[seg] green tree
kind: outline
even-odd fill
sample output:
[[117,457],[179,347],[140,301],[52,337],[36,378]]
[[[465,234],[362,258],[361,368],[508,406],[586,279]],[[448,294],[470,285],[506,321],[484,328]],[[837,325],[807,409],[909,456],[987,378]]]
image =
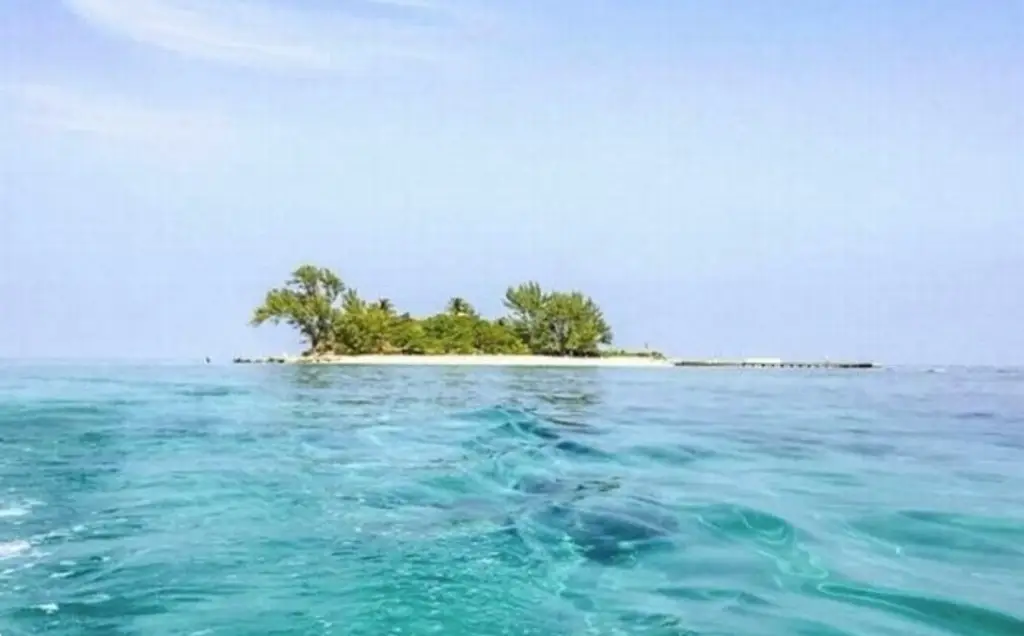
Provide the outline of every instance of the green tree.
[[284,287],[271,290],[253,315],[252,324],[285,322],[297,328],[309,344],[308,353],[332,352],[350,355],[390,353],[421,354],[511,354],[530,353],[546,355],[600,356],[600,346],[612,343],[612,332],[594,299],[579,292],[545,292],[539,283],[532,281],[507,289],[503,300],[509,316],[495,320],[485,319],[464,297],[451,297],[444,312],[419,320],[407,313],[398,314],[392,301],[385,297],[369,303],[328,269],[304,265],[294,271]]
[[359,296],[356,290],[350,288],[343,294],[340,319],[336,323],[333,335],[333,348],[336,353],[351,355],[386,353],[393,351],[390,341],[393,325],[397,318],[394,313],[393,305],[386,298],[369,304]]
[[476,317],[477,313],[474,307],[466,300],[460,297],[454,297],[449,300],[446,309],[447,313],[456,316],[469,316]]
[[590,297],[578,292],[545,292],[538,283],[531,281],[506,290],[504,303],[509,312],[508,325],[533,354],[549,355],[598,356],[600,345],[612,343],[612,332],[599,307]]
[[478,319],[474,327],[474,349],[480,353],[493,355],[502,354],[529,354],[530,350],[506,321],[502,319],[491,321],[483,319]]
[[392,324],[390,339],[390,343],[397,352],[409,355],[420,355],[438,352],[436,344],[429,338],[424,328],[423,322],[414,318],[410,314],[406,313],[397,317]]
[[507,323],[520,340],[527,346],[530,351],[536,353],[544,350],[547,346],[548,334],[544,324],[545,318],[545,295],[539,283],[531,281],[515,287],[509,287],[506,291],[503,304],[510,313]]
[[273,289],[266,294],[263,304],[255,309],[251,321],[252,326],[259,326],[265,323],[278,324],[283,322],[297,328],[309,345],[309,351],[315,353],[322,351],[329,346],[340,315],[335,303],[345,290],[345,286],[339,277],[328,269],[303,264],[294,271],[284,287]]
[[450,354],[471,354],[476,352],[475,345],[475,329],[476,317],[464,314],[457,314],[447,311],[428,317],[422,321],[423,328],[430,342],[432,352]]
[[567,356],[599,356],[599,346],[612,344],[612,332],[603,315],[602,311],[592,299],[577,291],[573,292],[555,292],[546,296],[544,304],[545,327],[549,335],[548,341],[553,354]]

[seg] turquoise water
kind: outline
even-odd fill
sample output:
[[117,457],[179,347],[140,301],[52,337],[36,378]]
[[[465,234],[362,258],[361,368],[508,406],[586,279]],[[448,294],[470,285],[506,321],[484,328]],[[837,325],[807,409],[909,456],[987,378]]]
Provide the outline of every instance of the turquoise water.
[[694,370],[588,370],[20,365],[0,366],[0,635],[115,635],[599,635],[1023,635],[1024,631],[1024,373],[1008,370],[835,372]]

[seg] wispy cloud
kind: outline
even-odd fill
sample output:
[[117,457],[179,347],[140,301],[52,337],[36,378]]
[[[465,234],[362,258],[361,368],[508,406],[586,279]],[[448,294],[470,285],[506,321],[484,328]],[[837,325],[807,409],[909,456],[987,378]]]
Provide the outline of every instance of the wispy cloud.
[[338,3],[333,8],[297,9],[291,0],[63,0],[77,16],[109,32],[187,56],[243,66],[297,71],[359,71],[396,61],[438,61],[488,23],[483,13],[471,4],[477,0],[358,0]]
[[206,152],[226,140],[227,126],[221,121],[206,114],[155,107],[101,93],[76,91],[56,84],[33,83],[0,86],[0,99],[13,109],[16,119],[44,131],[79,135],[105,142],[135,144],[149,151],[183,151]]

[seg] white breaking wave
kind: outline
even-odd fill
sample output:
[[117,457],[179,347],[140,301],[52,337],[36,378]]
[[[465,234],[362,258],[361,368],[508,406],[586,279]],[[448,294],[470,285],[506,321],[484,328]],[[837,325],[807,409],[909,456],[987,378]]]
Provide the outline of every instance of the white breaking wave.
[[31,546],[27,541],[21,540],[12,540],[14,541],[0,542],[0,559],[11,558],[22,554],[30,550]]
[[15,507],[0,508],[0,519],[5,519],[16,518],[26,516],[29,512],[28,508],[17,506],[13,506]]

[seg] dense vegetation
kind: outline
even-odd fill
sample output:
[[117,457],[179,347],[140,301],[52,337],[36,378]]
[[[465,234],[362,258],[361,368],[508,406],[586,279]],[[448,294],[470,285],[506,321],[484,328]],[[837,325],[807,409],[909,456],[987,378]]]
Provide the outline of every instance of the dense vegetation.
[[443,312],[428,317],[418,318],[398,311],[389,299],[366,301],[329,269],[306,265],[295,270],[285,286],[268,292],[262,305],[254,311],[252,325],[285,323],[297,328],[308,345],[307,354],[530,354],[580,357],[601,355],[601,346],[612,344],[612,332],[597,304],[590,297],[578,292],[544,291],[537,282],[529,282],[507,289],[503,302],[509,315],[493,320],[482,317],[467,300],[457,297],[451,298]]

